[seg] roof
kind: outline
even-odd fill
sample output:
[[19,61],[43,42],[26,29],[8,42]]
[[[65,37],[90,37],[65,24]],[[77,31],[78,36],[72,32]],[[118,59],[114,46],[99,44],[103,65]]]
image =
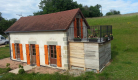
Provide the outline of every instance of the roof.
[[41,15],[33,16],[26,17],[22,17],[11,26],[5,31],[5,33],[16,32],[25,32],[40,31],[54,31],[63,30],[63,31],[68,29],[71,23],[74,19],[78,12],[79,13],[80,13],[83,18],[85,23],[86,23],[86,26],[90,27],[89,26],[82,13],[79,8],[75,9],[59,12],[53,13]]

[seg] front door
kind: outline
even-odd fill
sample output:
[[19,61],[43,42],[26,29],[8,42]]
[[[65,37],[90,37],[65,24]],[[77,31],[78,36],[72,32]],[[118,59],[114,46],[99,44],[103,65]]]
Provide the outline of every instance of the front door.
[[57,64],[57,58],[56,49],[56,45],[50,45],[49,48],[50,52],[49,50],[50,54],[50,64]]
[[17,60],[20,60],[20,51],[19,44],[17,43],[15,43],[15,48]]
[[36,51],[35,44],[30,44],[30,49],[31,57],[30,55],[31,59],[31,65],[36,65]]

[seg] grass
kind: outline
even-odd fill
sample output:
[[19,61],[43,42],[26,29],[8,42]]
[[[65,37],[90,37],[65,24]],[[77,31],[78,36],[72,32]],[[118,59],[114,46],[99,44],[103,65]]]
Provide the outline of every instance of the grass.
[[138,25],[138,15],[133,15],[129,16],[125,16],[111,17],[95,18],[88,18],[87,20],[90,26],[97,25],[112,25],[113,27],[113,33],[114,39],[111,43],[112,55],[112,61],[111,65],[105,68],[102,73],[107,73],[109,78],[114,79],[122,80],[120,79],[127,80],[134,80],[138,79],[138,61]]
[[1,59],[5,58],[10,57],[10,53],[9,46],[7,44],[6,47],[1,47],[0,50],[0,59]]
[[[137,80],[138,78],[138,57],[138,19],[138,15],[134,14],[136,15],[126,16],[116,16],[110,17],[92,18],[88,18],[87,20],[90,26],[99,25],[112,25],[113,27],[113,33],[114,39],[115,40],[111,41],[111,46],[112,52],[111,50],[112,56],[112,63],[104,69],[102,73],[98,74],[96,74],[92,72],[84,73],[86,74],[77,77],[73,77],[69,75],[64,75],[56,73],[54,74],[25,74],[21,75],[17,74],[17,75],[10,73],[5,73],[1,79],[2,80],[19,80],[17,79],[24,80],[43,80],[47,79],[48,80]],[[4,58],[5,57],[1,57],[4,55],[8,57],[9,57],[9,48],[7,47],[3,48],[0,48],[0,59]],[[1,73],[2,73],[1,69],[0,72]]]

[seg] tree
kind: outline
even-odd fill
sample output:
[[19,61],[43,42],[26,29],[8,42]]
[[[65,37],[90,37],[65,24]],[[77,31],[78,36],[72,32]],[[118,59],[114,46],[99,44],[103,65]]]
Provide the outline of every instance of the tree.
[[73,9],[78,8],[80,8],[82,12],[85,17],[98,17],[104,14],[100,13],[100,9],[102,6],[98,4],[97,5],[88,7],[87,5],[85,6],[81,5],[83,4],[78,4],[77,2],[73,2],[73,0],[41,0],[41,2],[39,4],[39,8],[43,10],[42,11],[38,11],[33,13],[35,15],[39,15],[51,13],[62,11]]
[[4,34],[4,31],[8,29],[11,25],[15,23],[17,20],[18,19],[14,18],[8,20],[4,19],[1,15],[2,13],[0,11],[0,34]]
[[108,11],[106,14],[106,16],[112,15],[115,15],[120,14],[120,11],[118,11],[111,9],[109,13]]

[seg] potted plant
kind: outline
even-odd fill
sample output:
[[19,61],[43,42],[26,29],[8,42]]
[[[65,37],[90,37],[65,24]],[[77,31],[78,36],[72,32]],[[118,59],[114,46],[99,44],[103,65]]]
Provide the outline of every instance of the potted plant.
[[81,39],[78,35],[78,37],[74,38],[74,41],[81,41]]
[[113,40],[113,34],[110,34],[110,40]]
[[89,41],[92,42],[97,42],[99,40],[97,38],[93,37],[93,35],[92,35],[90,36],[89,37]]
[[105,35],[104,40],[106,43],[108,40],[108,35]]

